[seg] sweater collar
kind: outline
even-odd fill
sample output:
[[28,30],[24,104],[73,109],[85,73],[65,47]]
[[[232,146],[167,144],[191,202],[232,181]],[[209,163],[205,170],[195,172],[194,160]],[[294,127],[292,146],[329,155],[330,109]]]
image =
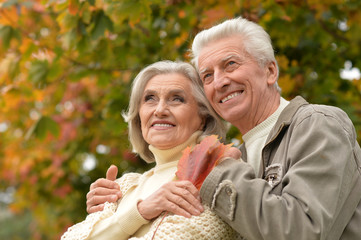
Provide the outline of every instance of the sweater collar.
[[277,121],[281,113],[289,103],[288,101],[281,97],[280,100],[280,104],[276,111],[265,120],[243,135],[242,139],[246,142],[251,141],[256,138],[261,137],[267,136]]
[[189,139],[183,143],[173,148],[167,149],[159,149],[153,146],[154,145],[149,145],[149,149],[153,154],[155,158],[156,166],[156,168],[168,163],[172,165],[177,163],[180,158],[182,155],[183,150],[188,146],[192,147],[196,145],[198,139],[203,132],[201,131],[195,131],[197,132],[193,133]]
[[282,112],[282,113],[279,117],[275,125],[269,135],[268,138],[267,142],[272,141],[281,132],[283,128],[289,126],[295,113],[303,106],[309,104],[305,99],[300,96],[298,96],[293,99],[290,102]]

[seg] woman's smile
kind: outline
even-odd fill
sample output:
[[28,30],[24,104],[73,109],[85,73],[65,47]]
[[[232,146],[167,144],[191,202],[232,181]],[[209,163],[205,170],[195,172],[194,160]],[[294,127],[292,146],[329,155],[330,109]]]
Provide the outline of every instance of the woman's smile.
[[202,128],[202,120],[198,113],[199,111],[197,103],[192,93],[191,82],[186,76],[176,73],[158,75],[149,80],[144,90],[139,113],[141,121],[141,127],[143,136],[146,142],[160,149],[167,149],[172,148],[188,140],[193,133]]

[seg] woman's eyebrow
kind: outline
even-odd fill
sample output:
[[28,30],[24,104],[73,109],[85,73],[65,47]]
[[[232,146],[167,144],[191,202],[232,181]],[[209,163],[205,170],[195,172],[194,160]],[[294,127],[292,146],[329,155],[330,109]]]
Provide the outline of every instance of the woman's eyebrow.
[[155,90],[151,90],[147,89],[148,90],[144,90],[143,95],[151,94],[155,94],[157,92]]
[[[186,95],[186,91],[182,89],[174,89],[170,90],[167,94],[169,95],[173,95],[177,94]],[[158,92],[155,90],[147,89],[149,90],[145,90],[143,94],[144,95],[150,95],[148,94],[154,95]]]
[[174,89],[169,91],[169,95],[178,95],[176,94],[181,95],[186,95],[186,92],[182,89]]

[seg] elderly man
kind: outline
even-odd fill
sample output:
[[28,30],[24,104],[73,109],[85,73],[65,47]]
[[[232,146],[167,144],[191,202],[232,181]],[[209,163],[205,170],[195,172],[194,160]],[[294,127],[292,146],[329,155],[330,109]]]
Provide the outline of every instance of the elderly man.
[[[278,75],[278,68],[269,36],[259,25],[242,18],[236,18],[222,23],[200,33],[195,37],[192,48],[193,62],[197,69],[202,80],[207,98],[217,113],[240,130],[244,143],[241,147],[242,160],[228,159],[221,162],[208,176],[202,186],[200,193],[203,203],[207,203],[216,213],[242,236],[247,239],[361,239],[361,152],[352,122],[343,111],[335,107],[309,104],[302,97],[297,97],[289,102],[281,97],[277,83]],[[111,189],[109,180],[101,179],[94,183],[88,195],[88,212],[98,211],[103,206],[99,203],[118,197],[116,189]],[[116,175],[116,169],[110,169],[108,175],[110,180]],[[177,214],[177,208],[163,209]],[[189,209],[197,203],[189,202]],[[195,194],[193,189],[189,194]]]

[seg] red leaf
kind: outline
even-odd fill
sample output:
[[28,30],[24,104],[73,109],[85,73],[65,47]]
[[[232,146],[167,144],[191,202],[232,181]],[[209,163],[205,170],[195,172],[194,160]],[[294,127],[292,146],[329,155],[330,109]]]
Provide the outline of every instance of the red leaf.
[[192,151],[190,147],[187,147],[183,152],[183,154],[178,164],[178,169],[176,175],[179,180],[190,180],[199,190],[201,187],[203,182],[211,170],[217,165],[219,160],[223,157],[224,153],[232,146],[230,145],[225,145],[221,143],[216,135],[211,135],[203,139],[200,143],[196,145]]

